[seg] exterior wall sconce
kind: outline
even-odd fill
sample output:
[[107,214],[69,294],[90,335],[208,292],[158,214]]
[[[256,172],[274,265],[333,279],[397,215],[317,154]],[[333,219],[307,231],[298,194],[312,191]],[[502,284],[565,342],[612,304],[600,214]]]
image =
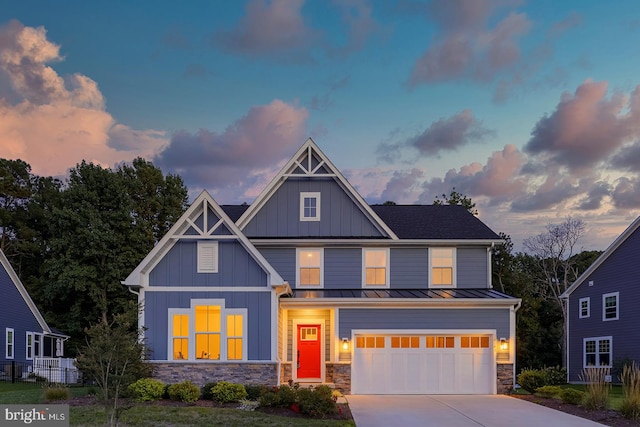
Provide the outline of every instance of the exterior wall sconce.
[[348,351],[349,349],[349,339],[347,338],[342,338],[342,350],[344,351]]
[[508,350],[509,347],[508,342],[506,339],[507,338],[500,338],[500,349],[501,351],[505,351]]

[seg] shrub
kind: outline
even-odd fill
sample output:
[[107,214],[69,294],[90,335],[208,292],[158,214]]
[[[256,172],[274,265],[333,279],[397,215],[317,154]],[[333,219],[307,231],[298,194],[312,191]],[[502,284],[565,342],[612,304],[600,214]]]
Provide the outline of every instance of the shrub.
[[565,403],[577,405],[581,403],[585,397],[585,393],[579,390],[567,388],[560,391],[559,395],[560,399]]
[[201,389],[201,398],[207,400],[213,400],[212,389],[216,386],[217,382],[207,382]]
[[535,393],[536,389],[548,385],[547,378],[547,374],[544,370],[527,369],[523,369],[517,378],[518,384],[524,389],[530,393]]
[[640,418],[640,370],[634,361],[629,365],[624,365],[621,377],[622,385],[623,399],[620,408],[621,414],[626,418],[636,420]]
[[214,401],[221,403],[237,402],[247,397],[247,393],[244,386],[245,385],[232,383],[222,381],[219,382],[212,388],[211,393]]
[[548,385],[537,388],[535,391],[536,394],[541,396],[543,397],[547,397],[552,398],[557,396],[561,393],[562,389],[562,388],[556,385]]
[[261,385],[257,385],[245,384],[245,389],[247,393],[247,399],[253,401],[258,401],[263,393],[267,391],[269,389],[265,386]]
[[45,401],[53,401],[66,400],[70,398],[71,394],[69,388],[64,386],[56,385],[51,385],[44,387],[43,392]]
[[567,369],[559,366],[555,367],[548,367],[543,370],[547,376],[547,385],[562,385],[567,383]]
[[314,417],[324,418],[328,415],[333,415],[338,413],[338,409],[336,404],[336,400],[332,394],[332,390],[327,386],[321,385],[314,389],[310,389],[302,388],[298,390],[298,401],[299,409],[302,414]]
[[610,368],[589,367],[582,370],[580,377],[580,380],[586,383],[586,395],[584,401],[584,406],[588,409],[596,410],[599,409],[607,409],[609,402],[609,396],[611,384],[605,381],[605,378],[610,375]]
[[188,403],[193,403],[197,401],[200,396],[200,388],[192,382],[188,380],[169,386],[168,391],[169,395],[171,399]]
[[152,378],[142,378],[129,385],[128,390],[136,401],[142,402],[158,400],[162,398],[165,390],[165,384]]

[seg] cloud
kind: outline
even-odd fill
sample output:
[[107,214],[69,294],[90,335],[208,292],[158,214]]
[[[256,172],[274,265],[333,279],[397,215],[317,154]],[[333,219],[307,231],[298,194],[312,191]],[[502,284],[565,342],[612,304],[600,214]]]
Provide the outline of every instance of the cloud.
[[631,138],[640,137],[640,91],[637,87],[630,95],[615,93],[607,99],[608,82],[599,82],[587,81],[578,87],[573,95],[565,93],[553,113],[540,119],[533,129],[531,138],[524,147],[525,151],[555,164],[567,166],[573,171],[592,167],[605,159]]
[[640,178],[636,177],[624,177],[620,178],[615,182],[615,186],[611,195],[614,203],[615,207],[622,209],[636,209],[640,208]]
[[408,83],[411,88],[423,83],[431,83],[459,78],[468,78],[481,81],[492,81],[496,73],[514,64],[522,55],[517,41],[530,30],[531,24],[525,14],[511,12],[492,27],[488,24],[491,17],[500,7],[519,4],[515,2],[500,2],[479,0],[475,1],[466,1],[436,0],[430,4],[429,15],[439,29],[437,34],[427,50],[415,62]]
[[34,173],[43,176],[60,176],[65,174],[69,168],[84,160],[107,166],[139,156],[149,156],[167,142],[162,132],[150,130],[137,131],[116,122],[104,108],[104,98],[95,81],[79,73],[62,77],[49,64],[62,61],[59,51],[60,46],[48,40],[44,27],[27,27],[15,20],[0,26],[0,77],[3,81],[1,86],[10,88],[11,93],[0,99],[0,151],[5,158],[28,160]]
[[310,50],[320,40],[320,33],[308,26],[304,21],[301,10],[304,2],[303,0],[250,0],[245,7],[245,14],[234,29],[215,32],[211,39],[211,44],[228,52],[254,57],[269,56],[282,60],[287,60],[295,62],[306,62],[311,60]]
[[610,195],[611,191],[611,186],[608,182],[604,181],[599,181],[589,186],[589,189],[586,196],[581,199],[578,206],[579,209],[587,211],[590,210],[596,210],[600,209],[603,205],[605,198]]
[[[243,116],[221,133],[203,129],[196,132],[178,131],[171,138],[170,144],[154,158],[154,162],[165,170],[182,175],[187,185],[195,184],[210,188],[221,189],[227,187],[235,189],[247,188],[252,185],[251,179],[260,179],[259,175],[252,178],[251,169],[268,168],[284,159],[304,142],[307,130],[308,111],[304,108],[288,104],[280,100],[275,100],[266,105],[254,106]],[[244,195],[244,189],[242,194],[236,194],[234,200]]]
[[420,189],[420,181],[424,176],[424,172],[417,168],[413,168],[406,171],[395,171],[387,183],[380,196],[380,201],[393,201],[397,203],[410,203],[416,200],[417,193]]
[[373,9],[371,3],[367,0],[334,0],[333,4],[337,7],[340,12],[342,20],[346,27],[347,31],[347,40],[344,46],[333,50],[333,54],[339,56],[343,57],[351,53],[362,49],[373,34],[380,34],[385,31],[376,21],[373,17]]

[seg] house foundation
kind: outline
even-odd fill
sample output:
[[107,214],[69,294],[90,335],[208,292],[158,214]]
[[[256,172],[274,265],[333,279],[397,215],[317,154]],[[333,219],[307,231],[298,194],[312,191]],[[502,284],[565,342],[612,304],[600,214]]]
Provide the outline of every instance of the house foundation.
[[225,381],[234,383],[273,386],[277,383],[278,375],[277,368],[277,364],[273,363],[163,363],[153,363],[154,369],[154,378],[155,378],[167,384],[173,384],[188,380],[201,387],[210,382],[214,382]]
[[506,394],[510,393],[513,389],[514,385],[514,364],[497,364],[497,394]]

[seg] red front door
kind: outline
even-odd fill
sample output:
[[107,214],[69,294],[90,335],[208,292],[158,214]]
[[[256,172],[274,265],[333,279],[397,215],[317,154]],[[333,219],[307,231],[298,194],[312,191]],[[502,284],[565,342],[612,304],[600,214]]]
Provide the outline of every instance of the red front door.
[[319,379],[321,376],[321,340],[320,342],[321,332],[320,325],[298,325],[297,330],[297,379],[303,379],[307,378]]

